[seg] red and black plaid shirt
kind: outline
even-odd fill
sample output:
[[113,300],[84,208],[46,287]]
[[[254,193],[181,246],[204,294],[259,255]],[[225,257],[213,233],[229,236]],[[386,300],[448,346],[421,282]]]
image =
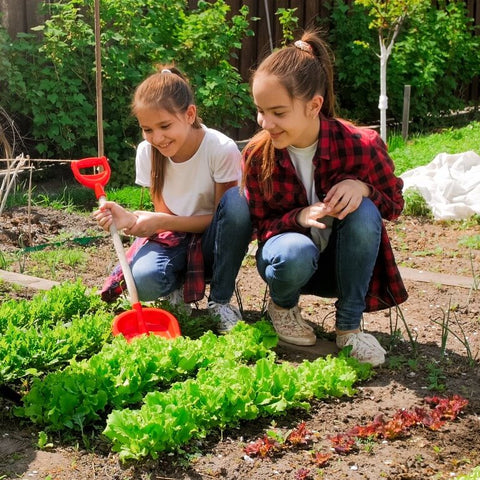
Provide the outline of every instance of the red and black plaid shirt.
[[[370,199],[375,203],[384,219],[392,220],[398,217],[403,209],[404,201],[402,195],[403,181],[394,175],[394,165],[387,152],[386,146],[377,133],[370,129],[356,127],[342,120],[322,117],[321,120],[317,151],[313,159],[315,188],[318,198],[322,198],[334,185],[345,179],[359,179],[371,187]],[[273,188],[272,198],[266,200],[260,188],[261,152],[252,161],[246,176],[246,194],[249,204],[253,225],[259,242],[263,242],[277,234],[290,231],[310,235],[310,229],[297,224],[296,217],[300,210],[309,205],[305,189],[298,177],[287,150],[275,150],[276,160],[272,176]],[[399,304],[406,300],[408,296],[396,264],[388,236],[384,225],[382,225],[381,245],[366,299],[366,311],[373,311]],[[243,154],[245,159],[251,148]]]

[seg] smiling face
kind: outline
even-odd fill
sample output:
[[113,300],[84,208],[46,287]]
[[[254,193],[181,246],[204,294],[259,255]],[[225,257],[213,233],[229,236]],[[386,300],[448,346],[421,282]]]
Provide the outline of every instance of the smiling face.
[[306,101],[298,98],[292,98],[276,76],[262,72],[256,75],[252,84],[252,92],[257,111],[257,123],[270,134],[274,147],[280,149],[290,146],[302,148],[312,145],[317,140],[320,124],[319,113],[324,99],[319,95],[314,96],[311,100]]
[[149,142],[165,156],[170,158],[175,161],[180,162],[188,160],[195,152],[196,148],[188,141],[192,131],[192,125],[196,117],[196,109],[194,105],[190,105],[184,113],[171,113],[165,109],[153,108],[137,108],[136,115],[143,134],[143,138]]

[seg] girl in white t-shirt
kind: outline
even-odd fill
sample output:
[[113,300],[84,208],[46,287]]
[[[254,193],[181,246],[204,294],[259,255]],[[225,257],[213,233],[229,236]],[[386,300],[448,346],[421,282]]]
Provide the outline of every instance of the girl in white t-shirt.
[[137,236],[131,266],[140,301],[151,301],[165,296],[174,304],[199,300],[204,296],[205,280],[210,282],[208,305],[210,312],[220,317],[220,330],[228,331],[242,318],[238,309],[230,303],[235,287],[235,281],[250,240],[252,232],[248,205],[238,186],[241,176],[241,155],[234,141],[217,131],[200,124],[191,88],[184,76],[174,67],[164,67],[151,75],[138,86],[133,97],[132,111],[139,123],[145,141],[138,145],[136,159],[136,183],[149,188],[155,212],[142,211],[130,212],[114,202],[108,202],[93,214],[101,227],[108,230],[112,222],[127,234]]

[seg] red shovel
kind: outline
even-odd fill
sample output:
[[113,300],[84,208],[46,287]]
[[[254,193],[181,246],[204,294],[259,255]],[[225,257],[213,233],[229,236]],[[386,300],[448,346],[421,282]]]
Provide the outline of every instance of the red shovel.
[[[129,294],[132,310],[124,312],[115,317],[112,328],[114,335],[123,334],[128,341],[135,337],[150,333],[167,338],[174,338],[181,335],[180,329],[177,319],[170,312],[156,308],[143,308],[139,302],[135,284],[118,231],[112,222],[110,231]],[[106,201],[106,196],[103,188],[107,183],[110,177],[111,171],[107,158],[103,157],[91,157],[71,162],[71,168],[76,179],[83,185],[94,190],[101,207]],[[98,173],[88,174],[82,174],[80,170],[94,167]],[[102,171],[98,172],[98,167],[102,167]]]

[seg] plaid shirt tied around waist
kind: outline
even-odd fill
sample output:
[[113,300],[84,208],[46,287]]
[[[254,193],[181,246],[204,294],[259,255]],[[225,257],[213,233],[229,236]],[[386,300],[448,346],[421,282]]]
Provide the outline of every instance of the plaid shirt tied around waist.
[[[188,242],[187,259],[187,270],[185,275],[184,290],[184,302],[189,303],[201,300],[205,292],[205,284],[203,256],[201,242],[201,235],[191,233],[166,231],[147,238],[136,238],[132,245],[128,249],[126,253],[127,260],[130,265],[137,252],[149,241],[156,242],[167,248],[177,246],[184,242]],[[105,281],[101,291],[101,298],[107,302],[112,302],[118,298],[126,289],[126,285],[120,264],[117,264]]]

